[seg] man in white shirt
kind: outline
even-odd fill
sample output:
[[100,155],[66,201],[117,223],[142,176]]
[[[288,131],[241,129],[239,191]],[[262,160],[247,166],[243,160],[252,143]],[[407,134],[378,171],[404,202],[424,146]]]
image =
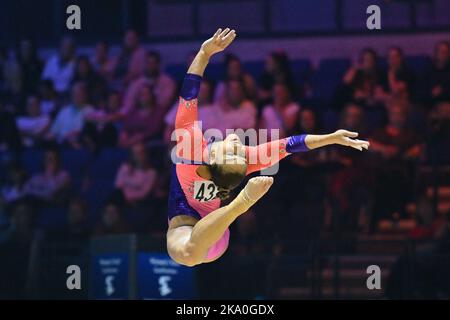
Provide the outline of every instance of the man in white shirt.
[[87,84],[79,82],[73,85],[72,92],[72,102],[68,105],[62,108],[57,115],[50,129],[49,139],[55,139],[58,143],[62,143],[66,142],[74,146],[77,144],[78,137],[84,125],[86,119],[90,114],[94,112],[94,108],[88,104]]
[[124,97],[124,105],[121,110],[121,114],[126,115],[134,108],[134,103],[138,94],[139,94],[141,88],[145,85],[149,85],[153,86],[158,106],[165,109],[169,109],[175,97],[176,91],[176,83],[166,74],[161,71],[160,57],[158,53],[154,52],[149,52],[146,54],[144,74],[129,85]]
[[75,45],[73,39],[69,37],[64,37],[61,42],[59,53],[49,58],[46,63],[41,77],[43,80],[48,79],[53,81],[54,87],[58,94],[64,94],[69,90],[70,84],[72,80],[74,75],[75,65]]
[[48,128],[50,124],[50,116],[46,114],[41,114],[41,107],[39,98],[35,96],[30,96],[27,100],[27,115],[18,117],[16,120],[16,124],[23,138],[24,144],[27,146],[32,146],[36,140],[42,138],[44,134]]

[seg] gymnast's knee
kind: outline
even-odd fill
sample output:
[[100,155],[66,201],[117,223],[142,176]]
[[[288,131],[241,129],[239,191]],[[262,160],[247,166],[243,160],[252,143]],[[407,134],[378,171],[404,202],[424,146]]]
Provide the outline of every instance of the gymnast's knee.
[[188,242],[181,248],[177,250],[171,250],[170,246],[168,246],[168,251],[169,255],[173,260],[179,264],[190,267],[194,267],[195,266],[203,263],[205,256],[200,248],[196,248],[193,244]]

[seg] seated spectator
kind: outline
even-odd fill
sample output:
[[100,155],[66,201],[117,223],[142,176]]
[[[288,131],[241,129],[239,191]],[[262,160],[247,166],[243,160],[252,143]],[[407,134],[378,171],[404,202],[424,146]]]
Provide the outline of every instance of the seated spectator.
[[56,92],[60,95],[64,95],[69,91],[71,82],[73,78],[75,70],[75,52],[76,48],[73,39],[69,37],[64,37],[61,42],[59,52],[55,55],[49,58],[46,63],[41,77],[44,80],[48,79],[52,81],[54,85]]
[[15,119],[13,114],[7,110],[0,99],[0,150],[7,150],[16,151],[20,150],[22,145],[19,131],[17,128]]
[[73,147],[79,147],[79,143],[78,139],[81,131],[85,123],[87,116],[95,110],[89,105],[87,87],[85,83],[75,83],[72,88],[72,102],[68,105],[62,108],[58,113],[50,129],[48,138],[57,142],[67,144]]
[[254,79],[247,73],[243,69],[242,64],[238,57],[229,53],[225,58],[225,75],[224,79],[217,84],[214,96],[214,101],[218,102],[223,99],[225,99],[226,83],[228,81],[235,80],[240,81],[243,83],[246,94],[250,99],[256,98],[256,85]]
[[94,234],[98,236],[106,235],[110,235],[125,234],[131,232],[130,228],[125,220],[121,210],[117,204],[110,202],[104,208],[102,213],[101,220],[97,226]]
[[66,198],[70,184],[70,177],[67,171],[63,170],[61,166],[59,153],[55,150],[49,150],[45,152],[43,167],[43,171],[35,174],[27,181],[24,188],[27,196],[33,203],[39,204],[57,204],[63,202]]
[[[211,82],[204,78],[203,79],[200,88],[198,98],[198,118],[202,123],[202,128],[210,128],[212,127],[211,123],[216,116],[213,111],[213,108],[211,108],[213,87]],[[164,135],[164,140],[167,144],[171,144],[171,136],[175,126],[176,114],[178,109],[178,105],[179,101],[177,100],[174,104],[170,110],[165,116],[164,120],[166,127]]]
[[96,44],[95,49],[94,55],[91,61],[91,63],[94,69],[100,76],[109,81],[112,79],[113,67],[114,60],[110,58],[109,53],[109,47],[107,43],[103,41],[101,41]]
[[149,52],[145,55],[143,75],[131,82],[125,93],[124,100],[124,105],[121,111],[123,115],[129,114],[132,110],[136,99],[140,92],[142,87],[146,85],[154,87],[154,93],[159,106],[161,108],[165,111],[167,111],[174,101],[176,94],[176,83],[166,74],[162,70],[159,52]]
[[21,95],[21,72],[20,67],[16,60],[14,56],[9,54],[9,48],[0,48],[0,92],[4,98],[9,99],[6,101],[20,104]]
[[344,109],[341,113],[341,117],[340,121],[339,128],[345,129],[351,131],[358,132],[361,136],[365,136],[367,133],[367,129],[365,113],[363,109],[357,104],[353,103],[349,103]]
[[148,85],[145,85],[140,88],[139,96],[136,97],[135,105],[130,113],[125,116],[123,120],[123,125],[119,141],[121,147],[129,147],[137,143],[147,141],[161,136],[163,127],[164,111],[157,103],[152,86]]
[[36,48],[33,42],[29,39],[24,39],[20,41],[19,46],[17,52],[17,58],[16,58],[20,72],[20,76],[21,94],[25,96],[37,93],[37,86],[39,82],[42,69],[43,65],[38,56]]
[[38,86],[38,93],[41,103],[41,113],[49,116],[53,119],[56,115],[59,110],[59,103],[57,94],[54,88],[52,80],[42,80]]
[[5,95],[8,90],[8,87],[5,80],[6,80],[6,72],[7,66],[6,68],[8,57],[8,53],[6,48],[2,46],[0,46],[0,94]]
[[357,102],[364,106],[373,106],[377,104],[379,98],[383,100],[386,87],[386,78],[385,74],[378,65],[378,57],[376,52],[370,48],[365,48],[360,54],[360,60],[359,65],[352,66],[345,74],[343,78],[343,86],[341,94],[345,96],[344,103],[352,101]]
[[212,106],[216,118],[208,124],[202,126],[204,130],[212,128],[220,130],[225,138],[227,129],[233,130],[238,129],[246,130],[247,129],[256,127],[256,121],[257,111],[253,102],[247,99],[242,82],[234,80],[226,82],[226,99]]
[[25,195],[25,191],[24,188],[27,176],[25,170],[20,164],[16,163],[12,163],[8,168],[7,172],[9,176],[7,181],[1,185],[0,202],[0,208],[11,205],[22,199]]
[[276,83],[273,88],[273,104],[264,106],[262,113],[262,117],[260,123],[260,128],[268,129],[269,136],[271,136],[271,129],[279,129],[279,138],[283,138],[290,135],[294,129],[300,109],[300,105],[293,101],[288,87],[283,83]]
[[23,299],[30,298],[29,292],[30,284],[29,273],[33,250],[41,236],[40,232],[34,228],[34,215],[33,208],[25,203],[19,203],[13,208],[10,221],[7,228],[0,230],[0,258],[2,262],[0,265],[0,299]]
[[120,87],[129,85],[134,80],[141,76],[144,70],[145,58],[146,52],[144,48],[140,43],[138,33],[134,30],[129,30],[124,34],[123,45],[120,53],[113,61],[113,73],[114,79],[120,82]]
[[423,145],[420,138],[415,131],[407,127],[407,114],[405,109],[399,105],[391,107],[388,114],[389,118],[388,123],[384,128],[376,130],[369,139],[371,145],[369,151],[374,155],[373,164],[376,179],[375,184],[375,199],[374,218],[372,222],[371,230],[374,231],[377,223],[380,218],[387,218],[395,216],[401,216],[405,214],[405,204],[409,201],[412,194],[414,163],[421,157],[423,149]]
[[[363,139],[367,139],[369,132],[366,123],[366,113],[358,104],[350,103],[342,110],[338,127],[349,131],[358,132],[358,138]],[[342,166],[347,167],[356,167],[360,166],[360,162],[363,155],[362,153],[352,149],[346,148],[333,148],[329,150],[328,156],[328,160],[334,163],[337,163]]]
[[421,87],[424,88],[423,97],[425,103],[434,105],[439,102],[446,101],[450,101],[450,43],[446,41],[442,41],[436,45],[433,58],[433,63],[430,69],[426,71],[422,78]]
[[293,95],[294,99],[296,98],[296,85],[291,70],[289,63],[289,60],[285,52],[281,51],[277,51],[271,53],[267,58],[265,62],[264,72],[260,77],[258,83],[259,90],[258,95],[258,99],[260,103],[265,104],[270,103],[273,87],[277,83],[281,82],[286,84],[290,91]]
[[410,98],[409,95],[414,83],[414,75],[413,73],[406,64],[404,55],[403,50],[399,47],[390,47],[388,54],[388,68],[387,73],[388,87],[389,91],[394,97],[399,98]]
[[115,186],[120,193],[113,197],[119,202],[125,202],[125,204],[135,204],[148,201],[153,193],[157,178],[157,172],[151,165],[148,151],[143,143],[137,143],[132,146],[131,151],[131,156],[129,161],[121,165],[116,176]]
[[106,94],[106,83],[104,79],[94,70],[87,56],[81,56],[77,58],[77,59],[73,81],[73,83],[82,82],[86,83],[88,90],[89,100],[97,105],[100,101],[102,97]]
[[[298,119],[298,123],[295,123],[295,129],[294,134],[319,134],[320,130],[318,122],[316,113],[312,109],[308,108],[303,108],[299,113],[296,119]],[[292,163],[300,167],[310,167],[318,164],[322,160],[325,149],[318,149],[302,154],[292,154]]]
[[67,225],[61,228],[57,228],[54,230],[50,230],[46,236],[47,239],[51,241],[56,241],[60,242],[64,241],[73,242],[83,242],[89,239],[90,235],[90,231],[88,225],[88,208],[86,203],[83,199],[79,198],[73,198],[69,203],[67,213]]
[[96,151],[104,147],[115,147],[118,142],[118,136],[121,126],[116,116],[122,104],[121,99],[121,95],[116,91],[110,91],[106,103],[102,109],[98,109],[86,116],[86,122],[81,135],[84,144],[89,150]]
[[19,131],[22,137],[23,144],[28,147],[39,143],[44,137],[50,125],[51,120],[49,116],[41,113],[41,104],[39,98],[36,96],[29,96],[27,100],[27,114],[16,119],[16,124]]

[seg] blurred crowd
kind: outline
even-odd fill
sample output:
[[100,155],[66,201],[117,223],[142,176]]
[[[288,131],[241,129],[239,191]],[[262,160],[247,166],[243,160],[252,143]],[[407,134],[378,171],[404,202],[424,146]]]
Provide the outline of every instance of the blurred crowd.
[[[64,37],[54,55],[42,61],[35,43],[28,39],[21,40],[16,48],[0,48],[0,147],[2,172],[0,190],[0,244],[22,244],[39,237],[55,239],[87,239],[92,235],[118,234],[132,232],[164,235],[167,223],[166,206],[171,164],[170,158],[171,134],[174,127],[178,93],[182,78],[168,74],[162,64],[164,54],[144,48],[136,32],[130,30],[125,33],[119,54],[113,55],[107,43],[97,42],[91,55],[79,55],[74,38]],[[310,134],[328,133],[340,128],[359,132],[360,138],[370,140],[371,146],[367,153],[336,146],[294,155],[283,161],[271,192],[233,227],[236,252],[258,251],[266,240],[289,250],[290,240],[314,238],[338,223],[341,231],[375,233],[380,219],[396,220],[410,216],[408,205],[429,200],[426,196],[427,185],[417,173],[421,164],[449,163],[448,148],[450,105],[450,47],[448,42],[439,42],[421,70],[407,63],[407,52],[393,45],[387,53],[368,48],[361,51],[357,63],[347,65],[340,75],[322,63],[321,72],[308,71],[303,74],[293,68],[287,52],[277,51],[269,53],[257,77],[246,71],[247,65],[233,54],[227,54],[223,63],[223,73],[218,80],[204,76],[199,97],[199,116],[204,129],[216,128],[224,132],[229,128],[279,129],[280,137],[303,133]],[[413,216],[426,231],[420,235],[432,236],[433,224],[440,218],[427,211],[421,217],[420,205]],[[321,97],[315,86],[339,77],[328,100]],[[185,71],[193,57],[192,53],[187,59]],[[85,161],[82,170],[77,159]]]

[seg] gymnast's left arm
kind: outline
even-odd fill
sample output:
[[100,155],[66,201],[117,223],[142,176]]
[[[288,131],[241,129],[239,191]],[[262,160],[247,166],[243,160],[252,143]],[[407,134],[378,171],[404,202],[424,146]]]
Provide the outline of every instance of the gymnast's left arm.
[[329,145],[336,144],[342,145],[354,148],[361,151],[369,148],[369,142],[367,141],[355,139],[358,135],[358,133],[345,130],[337,130],[336,132],[328,134],[316,135],[308,134],[296,135],[281,139],[261,144],[257,146],[250,146],[246,147],[247,168],[247,174],[267,168],[272,166],[290,154],[300,152],[304,152]]
[[286,149],[287,153],[302,152],[307,151],[321,147],[336,144],[351,147],[360,151],[364,149],[368,149],[369,145],[368,141],[356,139],[359,133],[341,129],[329,134],[315,135],[310,134],[293,136],[287,138]]

